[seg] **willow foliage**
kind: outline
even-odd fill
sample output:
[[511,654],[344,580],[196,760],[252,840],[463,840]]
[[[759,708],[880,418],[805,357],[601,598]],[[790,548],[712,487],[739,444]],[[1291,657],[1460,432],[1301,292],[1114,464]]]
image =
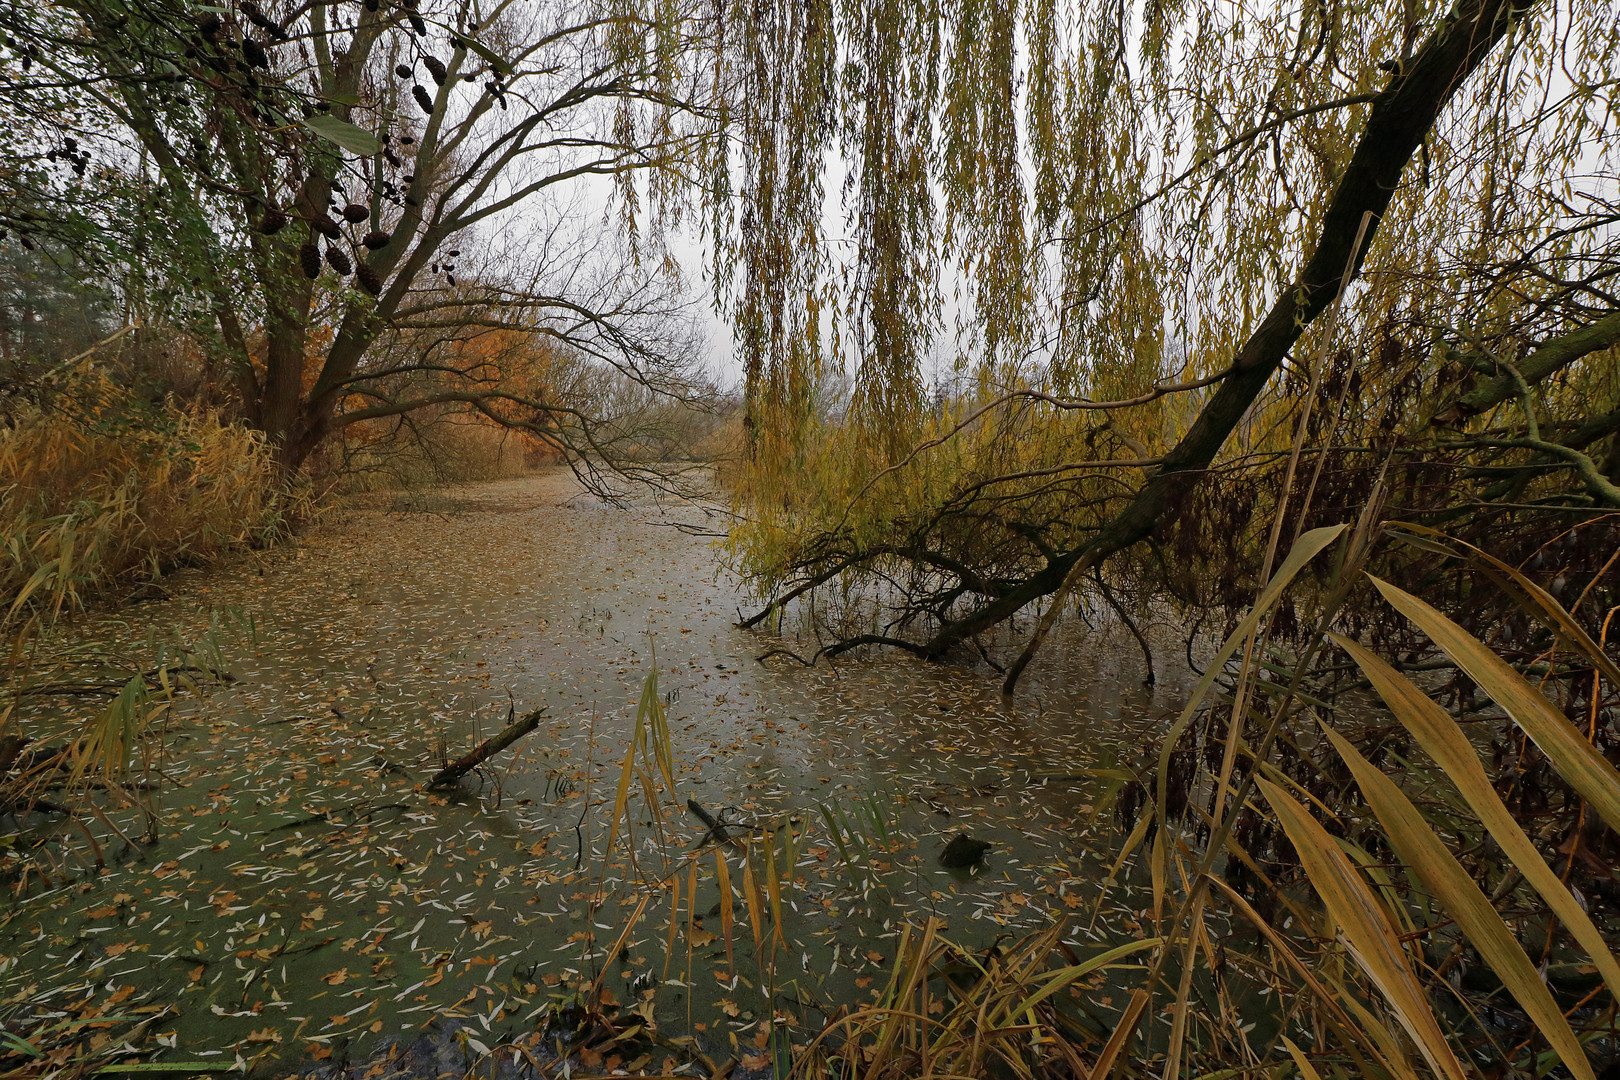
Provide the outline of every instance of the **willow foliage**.
[[[748,5],[746,89],[738,92],[744,204],[740,249],[721,251],[722,268],[743,255],[745,327],[769,332],[748,341],[757,387],[785,385],[808,358],[786,347],[824,300],[818,268],[844,267],[839,344],[854,348],[862,391],[885,404],[920,386],[922,361],[941,328],[943,275],[960,272],[973,335],[963,359],[1011,370],[1038,359],[1060,394],[1135,389],[1188,366],[1216,371],[1308,253],[1327,197],[1346,166],[1372,100],[1448,5],[1379,3],[1234,4],[942,3],[889,0],[883,3]],[[1449,109],[1408,176],[1368,261],[1367,316],[1409,304],[1403,281],[1509,260],[1582,213],[1567,203],[1586,180],[1612,173],[1611,148],[1602,141],[1613,87],[1616,14],[1604,3],[1534,7]],[[843,235],[824,235],[824,178],[829,162],[844,169]],[[1570,266],[1603,238],[1560,235],[1542,261]]]
[[[942,597],[991,596],[942,560],[969,546],[974,574],[1013,581],[1107,532],[1139,497],[1159,459],[1186,438],[1243,348],[1288,298],[1333,222],[1328,213],[1376,112],[1468,5],[1373,2],[1239,3],[885,2],[753,6],[757,61],[743,76],[741,246],[719,245],[722,266],[737,258],[753,453],[737,484],[750,519],[733,538],[765,594],[900,560],[933,582],[913,614]],[[1577,1],[1506,8],[1484,55],[1435,92],[1441,111],[1414,151],[1386,208],[1373,208],[1341,315],[1310,330],[1283,364],[1283,375],[1249,404],[1213,466],[1274,461],[1292,442],[1291,401],[1311,388],[1332,403],[1309,433],[1312,444],[1382,455],[1395,433],[1414,434],[1502,360],[1592,324],[1615,308],[1602,282],[1616,270],[1613,105],[1620,20],[1611,4]],[[1560,367],[1541,404],[1556,425],[1616,404],[1608,346]],[[815,409],[817,378],[848,363],[856,380],[847,411]],[[1327,304],[1316,296],[1295,312],[1295,333]],[[1459,428],[1465,440],[1502,427],[1491,417]],[[1527,467],[1496,456],[1466,468]],[[1012,393],[1022,405],[982,409]]]

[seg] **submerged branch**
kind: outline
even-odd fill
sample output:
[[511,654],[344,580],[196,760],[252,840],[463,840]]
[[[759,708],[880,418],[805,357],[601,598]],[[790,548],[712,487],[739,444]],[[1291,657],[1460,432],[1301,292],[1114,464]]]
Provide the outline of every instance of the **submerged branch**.
[[542,706],[509,723],[503,731],[482,743],[472,751],[445,767],[430,780],[428,786],[434,788],[453,785],[458,779],[510,745],[536,729],[547,707]]

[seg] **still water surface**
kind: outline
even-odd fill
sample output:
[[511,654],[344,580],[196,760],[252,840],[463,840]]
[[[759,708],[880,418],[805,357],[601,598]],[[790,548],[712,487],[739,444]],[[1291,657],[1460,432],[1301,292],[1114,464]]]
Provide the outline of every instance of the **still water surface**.
[[[977,948],[1063,916],[1077,950],[1140,935],[1135,901],[1118,888],[1093,912],[1119,837],[1108,815],[1091,816],[1109,781],[1080,773],[1138,761],[1185,688],[1173,670],[1154,694],[1140,688],[1141,662],[1128,638],[1068,626],[1008,701],[989,667],[937,665],[886,652],[806,668],[789,658],[753,659],[775,645],[811,653],[813,642],[736,628],[749,603],[701,530],[719,527],[692,506],[609,508],[558,473],[346,513],[285,551],[168,581],[174,597],[75,625],[76,646],[140,657],[151,637],[198,641],[213,621],[236,681],[175,709],[157,793],[160,842],[139,856],[106,843],[111,868],[96,874],[84,836],[59,827],[44,848],[65,873],[6,905],[0,932],[0,997],[62,1008],[100,996],[163,1001],[180,1009],[160,1033],[174,1058],[344,1061],[386,1042],[459,1029],[476,1051],[533,1028],[537,1009],[602,970],[621,1002],[649,996],[664,1031],[690,1033],[721,1057],[749,1044],[770,1009],[817,1028],[823,1004],[860,999],[880,986],[901,924],[937,915],[953,941]],[[638,901],[706,831],[683,806],[688,797],[748,830],[774,824],[780,861],[795,834],[778,937],[768,925],[760,956],[739,900],[728,955],[713,845],[703,850],[695,905],[686,868],[672,961],[668,894],[657,890],[617,956],[606,955]],[[662,831],[636,788],[628,804],[634,832],[605,853],[618,780],[644,682],[654,667],[671,734],[676,791],[662,795]],[[547,708],[541,727],[450,798],[423,789],[441,762],[539,705]],[[937,854],[962,830],[994,845],[976,872],[943,870]],[[732,884],[741,882],[742,858],[730,848]]]

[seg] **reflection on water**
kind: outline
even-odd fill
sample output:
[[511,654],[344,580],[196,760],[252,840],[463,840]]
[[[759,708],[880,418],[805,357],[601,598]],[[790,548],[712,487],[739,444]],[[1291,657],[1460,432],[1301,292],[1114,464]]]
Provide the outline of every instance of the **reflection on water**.
[[[1103,782],[1076,773],[1138,758],[1182,688],[1171,679],[1153,695],[1139,688],[1140,660],[1129,640],[1055,640],[1008,701],[989,668],[933,665],[888,652],[807,668],[790,659],[753,660],[777,641],[734,626],[745,601],[704,540],[675,529],[661,508],[608,509],[561,475],[472,488],[431,512],[361,511],[258,563],[175,579],[174,598],[75,626],[78,643],[131,652],[152,627],[194,637],[223,609],[252,613],[256,632],[227,646],[238,681],[182,708],[170,727],[159,845],[96,874],[83,836],[59,826],[36,853],[65,871],[9,906],[0,929],[0,996],[58,1007],[135,988],[181,1008],[169,1035],[179,1057],[274,1054],[336,1060],[431,1024],[462,1027],[477,1049],[521,1031],[551,995],[606,968],[620,1000],[652,997],[660,1022],[718,1048],[759,1028],[762,974],[774,982],[773,1006],[818,1025],[817,1005],[874,993],[900,924],[931,913],[947,920],[952,940],[974,946],[1076,911],[1068,938],[1079,947],[1140,933],[1127,893],[1112,895],[1094,919],[1091,908],[1117,838],[1108,820],[1090,821]],[[797,837],[771,977],[739,915],[728,959],[714,857],[702,861],[697,902],[683,895],[674,964],[667,964],[668,901],[652,902],[616,957],[605,956],[638,898],[637,875],[653,876],[706,832],[693,816],[666,805],[674,830],[662,847],[646,807],[633,799],[635,865],[605,850],[619,772],[642,684],[655,663],[672,735],[678,793],[742,826],[787,820]],[[451,798],[421,789],[441,761],[499,729],[508,713],[547,706],[544,724]],[[943,870],[936,855],[960,831],[994,845],[977,873]],[[673,520],[702,521],[697,509],[675,508]]]

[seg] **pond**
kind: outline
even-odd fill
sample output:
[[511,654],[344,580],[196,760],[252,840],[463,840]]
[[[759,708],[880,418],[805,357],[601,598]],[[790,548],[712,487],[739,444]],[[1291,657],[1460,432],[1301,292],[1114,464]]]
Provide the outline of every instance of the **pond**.
[[[452,1073],[527,1032],[586,984],[656,1021],[669,1052],[600,1061],[603,1068],[691,1069],[676,1046],[760,1068],[771,1020],[813,1033],[832,1006],[866,1000],[882,986],[902,926],[934,915],[955,943],[977,949],[1065,918],[1065,940],[1081,953],[1141,935],[1142,900],[1119,882],[1097,906],[1120,839],[1110,814],[1092,811],[1112,780],[1087,773],[1137,761],[1181,699],[1183,662],[1162,656],[1158,691],[1141,688],[1141,660],[1127,635],[1067,626],[1009,700],[989,667],[934,664],[880,652],[807,667],[767,649],[813,650],[813,644],[736,627],[748,601],[713,547],[717,519],[690,504],[606,506],[562,472],[348,510],[289,547],[165,581],[170,597],[73,623],[61,648],[146,656],[152,640],[218,640],[234,682],[181,699],[165,722],[165,756],[146,796],[160,823],[150,848],[32,818],[18,845],[48,876],[24,881],[0,918],[0,998],[69,1016],[145,1003],[170,1006],[143,1034],[159,1060],[259,1064],[261,1072],[328,1071],[405,1047]],[[668,724],[672,792],[648,757],[649,790],[635,779],[610,853],[619,782],[643,690],[653,672]],[[449,793],[427,789],[432,773],[519,714],[543,707],[540,727]],[[962,832],[991,845],[984,862],[966,871],[939,865],[946,842]],[[707,835],[688,798],[755,842],[750,858]],[[134,840],[141,824],[128,809],[106,820]],[[40,725],[83,705],[39,702]],[[749,884],[772,910],[750,918]],[[525,1069],[534,1058],[501,1050],[498,1060]],[[731,912],[720,903],[722,869],[730,880]],[[768,864],[776,889],[757,889]]]

